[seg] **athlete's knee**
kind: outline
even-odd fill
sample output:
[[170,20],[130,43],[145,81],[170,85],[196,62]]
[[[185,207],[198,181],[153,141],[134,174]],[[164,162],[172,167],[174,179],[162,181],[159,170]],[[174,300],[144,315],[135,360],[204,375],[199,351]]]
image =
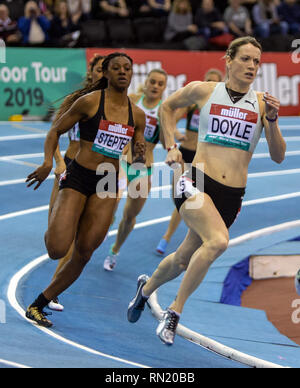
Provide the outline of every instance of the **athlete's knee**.
[[206,248],[211,252],[212,257],[218,257],[227,250],[229,242],[229,238],[228,234],[223,234],[215,235],[213,238],[205,243]]
[[58,239],[53,238],[47,231],[44,238],[49,258],[53,260],[57,260],[61,259],[66,256],[69,250],[70,246],[68,245],[63,241],[58,241]]
[[186,270],[190,261],[190,255],[188,255],[180,248],[176,251],[174,259],[174,263],[181,272],[187,271]]
[[50,259],[55,260],[53,261],[59,260],[65,257],[68,252],[68,249],[60,249],[57,247],[53,247],[49,245],[48,244],[47,249],[48,255]]
[[136,224],[136,215],[135,213],[131,211],[126,211],[125,209],[123,216],[123,220],[125,224],[131,228]]
[[78,259],[82,264],[84,266],[89,262],[91,258],[94,251],[95,250],[91,247],[84,244],[83,245],[79,244],[76,244],[76,251]]

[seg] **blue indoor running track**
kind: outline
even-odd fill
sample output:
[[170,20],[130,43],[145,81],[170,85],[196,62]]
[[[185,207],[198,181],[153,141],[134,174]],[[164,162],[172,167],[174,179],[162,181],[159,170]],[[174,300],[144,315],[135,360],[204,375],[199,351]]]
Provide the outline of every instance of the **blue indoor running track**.
[[[128,304],[135,292],[137,277],[144,272],[151,275],[161,259],[154,253],[157,244],[167,228],[168,220],[174,208],[170,195],[170,182],[162,182],[163,187],[159,187],[159,180],[154,179],[154,189],[137,221],[136,227],[122,248],[117,267],[113,273],[103,271],[103,261],[112,242],[123,211],[125,197],[121,201],[115,220],[107,239],[95,253],[79,280],[60,297],[65,309],[64,313],[53,313],[54,327],[50,330],[37,327],[24,319],[24,312],[29,303],[49,284],[58,263],[48,260],[43,238],[47,227],[48,204],[53,183],[53,175],[36,192],[25,187],[25,177],[43,162],[43,145],[50,123],[11,123],[1,122],[0,127],[0,236],[1,258],[0,287],[0,367],[99,368],[242,368],[249,367],[242,363],[228,359],[178,335],[173,347],[169,348],[161,344],[155,333],[157,321],[148,308],[138,323],[129,324],[126,317]],[[300,347],[279,332],[268,320],[263,311],[220,303],[225,279],[232,267],[256,251],[300,236],[300,118],[285,117],[280,119],[280,125],[287,144],[286,160],[280,166],[270,160],[265,138],[261,139],[250,166],[247,191],[242,212],[230,231],[231,245],[227,252],[214,263],[203,283],[187,303],[181,322],[183,326],[221,344],[253,357],[286,367],[300,367]],[[164,308],[174,299],[180,278],[161,288],[158,292],[158,303]],[[168,253],[174,251],[185,237],[186,227],[182,222],[168,247]],[[155,151],[155,160],[158,169],[168,169],[163,163],[166,153],[159,144]],[[62,151],[67,148],[68,138],[62,137],[60,144]]]

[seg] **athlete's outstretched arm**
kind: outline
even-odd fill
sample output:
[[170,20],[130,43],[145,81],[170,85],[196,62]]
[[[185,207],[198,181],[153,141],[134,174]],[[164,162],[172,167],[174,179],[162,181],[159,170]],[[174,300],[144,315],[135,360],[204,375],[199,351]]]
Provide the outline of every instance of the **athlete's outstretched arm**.
[[38,189],[42,182],[47,178],[50,173],[52,169],[53,163],[53,157],[58,145],[59,137],[70,129],[78,122],[86,117],[89,110],[90,96],[87,95],[77,100],[67,112],[58,120],[54,122],[50,130],[47,135],[44,145],[44,164],[28,176],[26,182],[28,183],[27,187],[29,187],[36,183],[34,190]]

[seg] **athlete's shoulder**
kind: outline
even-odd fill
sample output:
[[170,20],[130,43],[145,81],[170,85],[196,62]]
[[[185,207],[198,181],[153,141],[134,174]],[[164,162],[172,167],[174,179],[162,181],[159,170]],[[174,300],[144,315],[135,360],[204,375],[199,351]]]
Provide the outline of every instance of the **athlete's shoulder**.
[[133,94],[129,94],[129,97],[131,101],[135,104],[138,103],[138,102],[141,98],[143,95],[142,93],[131,93]]
[[84,103],[88,104],[92,103],[99,102],[101,91],[102,90],[98,90],[86,94],[81,97],[80,96],[80,100]]
[[145,120],[145,112],[139,107],[134,103],[132,103],[132,107],[135,120],[136,122],[136,118],[138,120]]
[[197,96],[202,97],[200,96],[206,95],[213,92],[216,87],[219,84],[215,82],[194,81],[187,84],[186,88],[190,90],[189,91]]

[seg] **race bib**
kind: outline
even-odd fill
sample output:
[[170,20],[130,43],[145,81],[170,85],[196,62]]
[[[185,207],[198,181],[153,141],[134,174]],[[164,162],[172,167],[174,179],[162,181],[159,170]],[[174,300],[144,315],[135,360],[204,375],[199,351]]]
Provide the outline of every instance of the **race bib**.
[[189,172],[190,171],[186,171],[180,178],[177,183],[176,188],[176,198],[181,198],[183,194],[188,198],[200,193],[200,192],[194,185],[194,183],[192,179],[188,176]]
[[105,120],[101,120],[99,129],[93,145],[92,150],[99,153],[109,157],[117,159],[120,157],[125,146],[131,141],[134,134],[134,128],[130,126],[116,123]]
[[209,117],[207,134],[204,140],[207,142],[240,149],[247,151],[250,149],[251,144],[256,128],[258,118],[258,114],[255,112],[240,108],[223,105],[212,104]]
[[145,140],[150,141],[152,140],[155,135],[156,130],[158,122],[158,121],[155,117],[147,115],[146,116],[146,125],[144,133],[144,136]]
[[79,127],[79,123],[76,123],[74,127],[71,129],[70,129],[69,133],[69,137],[70,141],[80,141],[80,134]]

